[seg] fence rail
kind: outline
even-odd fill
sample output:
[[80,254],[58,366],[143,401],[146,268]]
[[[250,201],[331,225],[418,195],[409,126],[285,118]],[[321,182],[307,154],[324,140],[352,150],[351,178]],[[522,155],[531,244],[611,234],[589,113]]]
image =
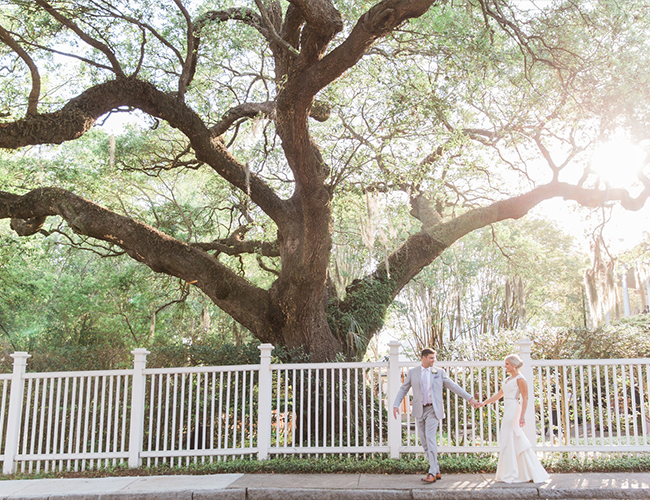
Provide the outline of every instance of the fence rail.
[[[385,362],[363,363],[271,364],[272,345],[263,344],[260,365],[146,369],[146,349],[134,349],[134,369],[84,372],[25,373],[29,353],[14,352],[14,373],[0,375],[0,457],[3,461],[3,473],[85,469],[126,463],[130,466],[180,465],[224,459],[235,456],[255,456],[263,460],[272,455],[368,454],[384,453],[397,458],[402,453],[421,453],[409,396],[402,404],[401,419],[392,418],[392,404],[406,371],[417,363],[398,361],[399,342],[390,342],[390,358]],[[591,452],[650,452],[650,359],[604,360],[531,360],[529,341],[520,341],[520,355],[524,361],[523,373],[531,388],[531,402],[528,406],[525,431],[538,452],[574,451]],[[441,422],[438,438],[441,452],[497,452],[502,407],[493,404],[476,411],[452,392],[444,392],[446,419]],[[497,391],[505,376],[502,361],[480,362],[440,362],[451,378],[480,400]]]

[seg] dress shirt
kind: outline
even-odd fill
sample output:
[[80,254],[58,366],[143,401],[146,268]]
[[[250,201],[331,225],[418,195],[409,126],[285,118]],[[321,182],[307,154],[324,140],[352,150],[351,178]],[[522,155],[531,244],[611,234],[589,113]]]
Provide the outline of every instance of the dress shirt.
[[431,403],[431,373],[428,368],[422,367],[421,372],[422,401],[423,407]]

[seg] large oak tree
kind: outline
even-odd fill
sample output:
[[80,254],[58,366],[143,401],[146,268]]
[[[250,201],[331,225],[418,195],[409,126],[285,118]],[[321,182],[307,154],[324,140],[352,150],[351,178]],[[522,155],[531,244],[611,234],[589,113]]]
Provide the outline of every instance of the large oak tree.
[[[648,7],[634,1],[624,6],[602,2],[558,2],[543,9],[532,3],[502,0],[435,1],[431,0],[338,1],[320,0],[191,1],[187,0],[3,0],[0,29],[3,82],[0,99],[5,114],[0,127],[0,148],[10,150],[77,140],[109,113],[137,110],[175,129],[185,142],[166,160],[154,159],[146,169],[208,169],[239,191],[255,209],[232,205],[247,221],[227,236],[204,241],[178,239],[151,225],[56,186],[35,187],[21,192],[0,192],[0,218],[11,219],[11,228],[24,237],[38,233],[49,217],[60,216],[74,233],[109,242],[155,271],[178,277],[198,287],[219,307],[264,342],[307,349],[314,360],[328,360],[342,352],[355,357],[382,326],[386,309],[405,285],[455,241],[474,230],[503,220],[520,218],[542,201],[558,196],[591,207],[618,202],[631,211],[641,209],[650,193],[650,181],[644,176],[628,190],[603,184],[588,167],[589,152],[600,138],[622,126],[638,139],[646,139],[650,120],[646,100],[650,86],[648,74]],[[376,268],[359,277],[340,295],[329,276],[338,198],[386,192],[386,200],[398,204],[408,195],[412,215],[421,223],[388,251],[385,259],[372,260]],[[271,286],[258,286],[222,257],[250,254],[275,262]],[[277,237],[267,240],[249,239],[251,226],[272,223]],[[348,332],[352,321],[356,326],[354,342]],[[254,139],[261,125],[263,138]]]

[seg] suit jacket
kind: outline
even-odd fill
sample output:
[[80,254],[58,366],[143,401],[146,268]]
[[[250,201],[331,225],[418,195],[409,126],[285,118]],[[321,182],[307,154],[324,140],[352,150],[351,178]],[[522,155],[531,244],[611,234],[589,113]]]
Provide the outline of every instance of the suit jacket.
[[[468,401],[473,397],[457,384],[451,380],[442,368],[432,367],[437,371],[431,375],[431,397],[434,413],[438,419],[444,419],[442,388],[445,387]],[[421,418],[423,413],[423,402],[421,380],[421,372],[422,366],[420,365],[408,371],[404,382],[399,390],[393,407],[399,407],[402,400],[406,395],[411,387],[413,388],[412,414],[417,418]]]

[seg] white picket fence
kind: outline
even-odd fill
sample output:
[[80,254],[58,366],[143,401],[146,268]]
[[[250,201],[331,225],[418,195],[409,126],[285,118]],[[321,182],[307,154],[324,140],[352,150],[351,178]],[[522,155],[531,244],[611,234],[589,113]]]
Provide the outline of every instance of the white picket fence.
[[[146,349],[134,349],[134,368],[127,370],[45,373],[26,373],[27,352],[14,352],[14,373],[1,375],[0,445],[3,473],[85,469],[128,463],[129,467],[163,465],[176,466],[240,456],[266,458],[272,455],[368,454],[383,453],[393,456],[422,452],[408,401],[403,402],[401,419],[392,418],[392,403],[407,369],[418,363],[398,361],[399,343],[391,341],[389,361],[369,363],[271,364],[272,345],[262,344],[260,365],[146,369]],[[650,359],[538,361],[530,359],[530,341],[520,341],[520,355],[524,361],[523,373],[532,386],[534,397],[528,408],[526,433],[539,452],[573,451],[584,452],[650,452],[648,417],[650,410]],[[439,427],[440,452],[496,452],[501,414],[499,404],[474,411],[464,400],[445,390],[446,418]],[[480,400],[497,391],[505,375],[502,361],[481,362],[440,362],[450,376]]]

